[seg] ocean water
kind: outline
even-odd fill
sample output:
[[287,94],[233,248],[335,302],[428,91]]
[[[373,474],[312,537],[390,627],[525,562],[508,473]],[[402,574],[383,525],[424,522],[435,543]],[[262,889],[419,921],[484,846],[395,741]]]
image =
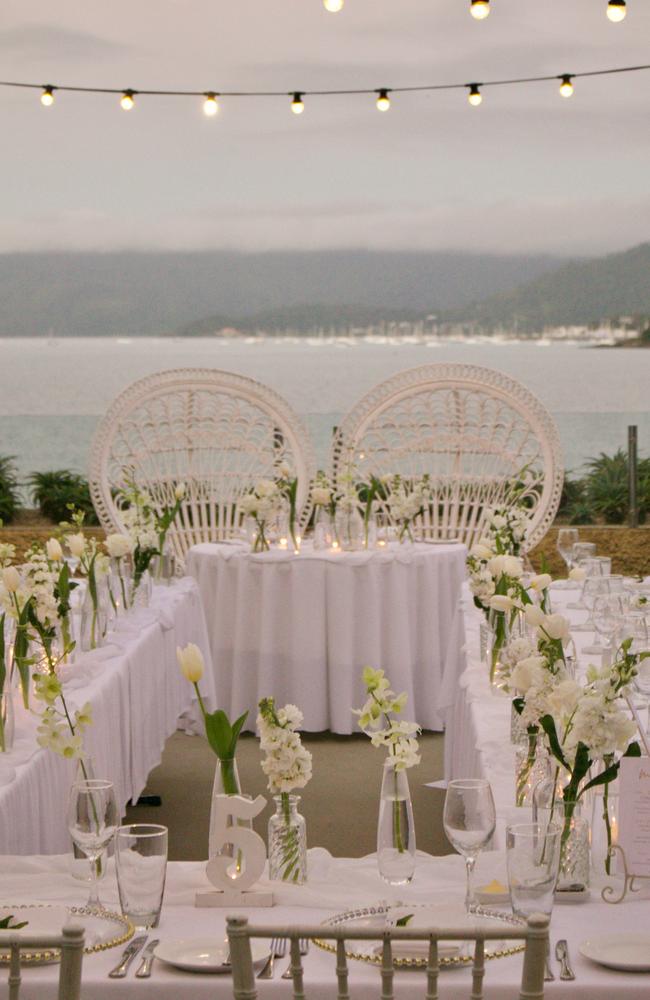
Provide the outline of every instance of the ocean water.
[[406,368],[434,362],[463,362],[499,369],[525,384],[546,405],[558,424],[567,469],[578,471],[588,457],[626,447],[628,424],[638,425],[640,454],[650,454],[650,350],[600,349],[562,344],[540,345],[532,343],[407,343],[334,340],[314,341],[279,339],[252,340],[145,338],[123,338],[35,339],[0,339],[0,455],[15,455],[22,476],[33,470],[72,468],[85,473],[94,428],[115,396],[134,380],[152,372],[179,367],[216,367],[257,378],[283,395],[304,420],[312,436],[320,464],[326,463],[332,429],[357,400],[376,383]]

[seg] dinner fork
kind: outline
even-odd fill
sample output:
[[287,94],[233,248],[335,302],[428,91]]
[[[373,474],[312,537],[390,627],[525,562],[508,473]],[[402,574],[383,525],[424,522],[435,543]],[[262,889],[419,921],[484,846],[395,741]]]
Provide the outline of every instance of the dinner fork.
[[[309,939],[299,939],[299,955],[304,956],[308,954],[309,948]],[[292,979],[291,962],[288,967],[282,975],[282,979]]]
[[270,954],[264,966],[257,976],[257,979],[262,980],[271,979],[274,974],[274,962],[275,958],[282,958],[286,953],[287,942],[285,938],[272,938],[270,946]]

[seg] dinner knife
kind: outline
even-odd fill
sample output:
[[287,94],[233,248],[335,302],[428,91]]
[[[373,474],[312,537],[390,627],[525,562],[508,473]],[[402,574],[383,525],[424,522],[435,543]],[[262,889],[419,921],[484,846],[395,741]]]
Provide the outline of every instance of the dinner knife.
[[556,959],[561,963],[560,980],[571,981],[575,980],[575,975],[572,969],[569,956],[568,943],[566,939],[559,939],[555,948],[555,953]]
[[119,964],[112,970],[108,974],[110,978],[124,978],[133,960],[147,941],[147,935],[141,935],[132,939],[132,940],[126,948]]
[[142,954],[142,961],[140,966],[135,973],[136,978],[149,978],[151,975],[151,970],[154,957],[154,953],[155,949],[159,943],[159,939],[152,939],[147,945]]

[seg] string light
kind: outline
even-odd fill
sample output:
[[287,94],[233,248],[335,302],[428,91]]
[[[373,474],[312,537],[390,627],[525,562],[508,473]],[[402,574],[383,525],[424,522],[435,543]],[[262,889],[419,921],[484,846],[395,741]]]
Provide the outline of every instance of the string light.
[[572,81],[572,76],[568,74],[564,74],[561,78],[561,83],[559,91],[562,97],[567,98],[571,97],[574,92],[574,87]]
[[625,19],[627,11],[625,0],[609,0],[607,8],[607,16],[610,21],[617,23]]
[[387,88],[379,89],[376,104],[378,110],[383,112],[387,111],[390,107],[390,100]]
[[47,85],[43,89],[40,99],[42,105],[46,107],[51,106],[54,102],[54,87]]
[[470,104],[475,107],[479,106],[482,102],[483,99],[480,90],[479,85],[474,83],[474,84],[469,85],[469,91],[468,100]]
[[480,20],[487,18],[490,12],[490,5],[489,0],[471,0],[470,5],[470,10],[471,14],[475,19]]
[[203,111],[206,116],[210,117],[214,116],[218,113],[219,107],[216,97],[218,96],[213,92],[207,92],[205,95],[205,100],[203,106]]
[[291,109],[294,114],[299,115],[303,113],[304,109],[304,104],[301,92],[294,92],[291,104]]
[[339,12],[344,6],[344,0],[323,0],[323,4],[326,10],[333,13]]
[[131,110],[134,106],[134,99],[135,91],[128,89],[122,92],[122,96],[120,102],[121,108],[126,111]]

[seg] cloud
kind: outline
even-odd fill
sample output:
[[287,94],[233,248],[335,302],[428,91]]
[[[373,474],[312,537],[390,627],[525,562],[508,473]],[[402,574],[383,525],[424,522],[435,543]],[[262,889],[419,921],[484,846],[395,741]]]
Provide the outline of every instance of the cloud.
[[49,59],[54,55],[60,60],[73,60],[86,61],[90,59],[107,58],[128,53],[130,46],[124,43],[118,43],[97,34],[45,23],[39,23],[28,25],[20,25],[0,31],[0,52],[5,60],[8,56],[26,59]]

